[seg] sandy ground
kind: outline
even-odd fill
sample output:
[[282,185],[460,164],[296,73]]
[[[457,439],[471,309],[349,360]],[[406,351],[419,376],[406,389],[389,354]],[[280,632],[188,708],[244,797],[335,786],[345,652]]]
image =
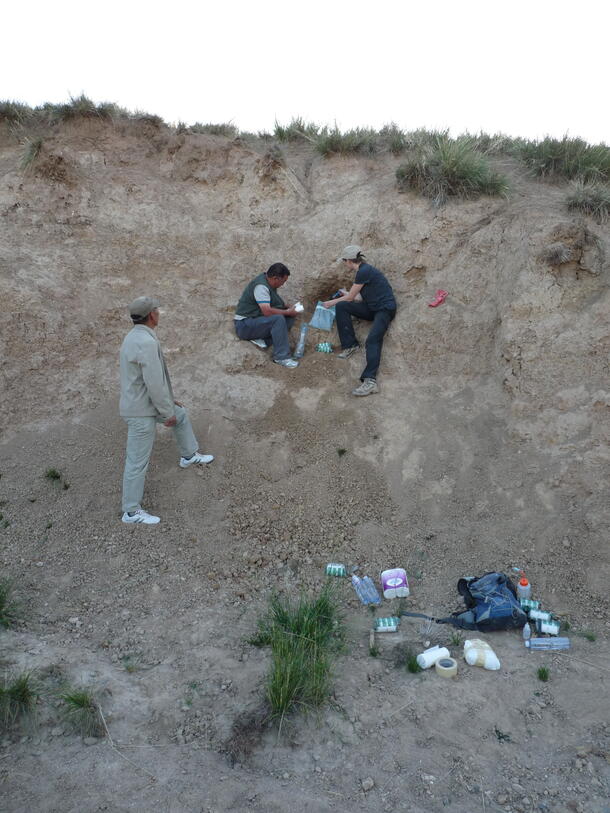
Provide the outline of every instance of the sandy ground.
[[[51,178],[46,163],[25,178],[15,169],[18,149],[7,135],[0,150],[1,278],[5,317],[2,333],[3,427],[0,472],[2,574],[11,577],[26,608],[21,624],[0,634],[4,671],[33,670],[45,689],[34,726],[7,730],[0,741],[0,784],[5,811],[319,811],[332,810],[608,812],[610,745],[608,741],[607,393],[608,231],[565,215],[560,188],[532,183],[509,165],[514,191],[508,201],[451,204],[439,212],[393,189],[394,158],[323,160],[298,147],[286,151],[285,165],[269,169],[261,147],[215,139],[111,130],[67,130],[46,147],[42,158],[67,174]],[[326,707],[274,724],[257,726],[270,654],[247,643],[273,589],[294,596],[321,588],[327,561],[342,561],[374,576],[389,565],[406,567],[412,588],[408,608],[441,616],[459,607],[456,583],[461,575],[524,567],[537,597],[570,624],[568,653],[527,653],[517,632],[485,635],[502,662],[498,673],[467,666],[447,627],[437,633],[459,662],[458,678],[447,682],[432,672],[411,675],[403,666],[405,648],[420,651],[431,635],[414,618],[380,641],[380,657],[369,656],[370,615],[344,580],[335,584],[346,623],[346,645],[334,663],[333,694]],[[372,261],[388,273],[401,305],[385,346],[378,395],[358,400],[349,395],[363,363],[315,353],[313,332],[301,367],[286,371],[232,333],[231,310],[246,279],[279,258],[293,269],[286,296],[312,304],[343,280],[331,260],[345,242],[365,243]],[[127,324],[123,304],[146,290],[161,295],[165,306],[159,330],[179,397],[189,408],[202,448],[217,459],[203,470],[180,470],[171,434],[160,428],[147,482],[145,505],[163,518],[155,529],[120,524],[120,486],[125,428],[117,413],[117,352]],[[96,691],[111,736],[84,742],[63,723],[53,692],[67,680]],[[557,269],[543,265],[539,252],[559,238],[572,247],[574,259]],[[426,308],[438,286],[451,291],[441,308]],[[551,669],[546,684],[535,676],[540,664]],[[59,482],[44,477],[51,466],[63,474]]]

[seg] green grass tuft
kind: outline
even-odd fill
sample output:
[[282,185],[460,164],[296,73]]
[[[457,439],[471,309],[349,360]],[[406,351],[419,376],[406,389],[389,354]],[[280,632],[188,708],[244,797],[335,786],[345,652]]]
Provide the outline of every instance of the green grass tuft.
[[444,136],[436,137],[434,144],[420,147],[413,156],[397,169],[396,174],[399,190],[411,188],[431,199],[436,206],[442,206],[450,196],[465,199],[476,198],[483,194],[490,195],[507,195],[508,183],[504,177],[492,170],[487,160],[473,148],[471,139],[464,137],[455,140]]
[[4,121],[9,124],[21,124],[32,116],[33,110],[29,106],[15,101],[5,100],[0,102],[0,122]]
[[11,679],[5,677],[0,685],[0,725],[3,729],[7,729],[20,719],[32,714],[38,698],[38,692],[31,673],[25,672]]
[[567,197],[567,203],[568,209],[575,211],[579,211],[591,216],[600,224],[606,223],[610,215],[610,186],[599,183],[589,183],[581,182],[576,183]]
[[325,127],[319,133],[315,142],[315,149],[324,156],[335,154],[351,154],[356,153],[373,155],[378,149],[377,133],[373,130],[368,128],[358,128],[342,133],[336,126],[331,129]]
[[20,163],[21,170],[26,171],[34,162],[40,153],[43,143],[43,137],[25,137],[23,144],[24,147]]
[[580,635],[590,642],[594,642],[597,640],[597,636],[594,632],[589,630],[586,630],[582,632],[581,631]]
[[289,142],[303,140],[314,142],[320,130],[319,126],[313,123],[307,123],[300,117],[292,119],[288,125],[281,125],[276,120],[274,130],[274,135],[277,140],[281,142]]
[[517,155],[536,176],[554,179],[579,179],[585,182],[604,182],[610,180],[610,147],[604,144],[591,145],[579,138],[570,138],[566,135],[562,139],[548,138],[538,141],[523,141],[517,151]]
[[408,653],[406,660],[406,665],[407,671],[413,674],[421,672],[422,668],[417,661],[417,655],[413,653]]
[[14,589],[11,581],[3,578],[0,582],[0,627],[8,628],[14,625],[21,617],[20,606],[13,596]]
[[97,737],[103,736],[105,732],[99,708],[92,692],[83,688],[68,688],[60,693],[60,699],[64,702],[63,717],[81,736],[86,737],[92,736]]
[[62,475],[57,469],[53,468],[48,468],[45,473],[45,477],[51,481],[56,481],[60,480]]
[[72,121],[80,119],[111,119],[126,114],[122,109],[111,103],[105,102],[98,105],[82,93],[79,97],[71,97],[67,103],[53,104],[48,103],[36,110],[38,115],[45,118],[50,124]]
[[330,654],[338,647],[342,632],[341,623],[331,585],[326,584],[317,598],[310,599],[302,598],[295,604],[276,595],[272,597],[269,611],[259,622],[257,636],[250,641],[258,646],[270,645],[272,653],[272,663],[267,682],[266,692],[273,716],[282,717],[299,706],[319,706],[327,699],[330,689]]
[[550,672],[549,668],[545,666],[540,666],[537,671],[537,676],[539,680],[543,682],[547,682],[550,676]]

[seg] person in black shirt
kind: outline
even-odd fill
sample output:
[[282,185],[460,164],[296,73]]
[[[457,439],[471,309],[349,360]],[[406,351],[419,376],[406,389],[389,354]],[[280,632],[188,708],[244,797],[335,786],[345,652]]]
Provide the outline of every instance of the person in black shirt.
[[366,366],[360,377],[361,384],[351,392],[356,396],[364,396],[379,392],[376,377],[380,362],[384,336],[396,313],[397,306],[391,286],[382,272],[366,262],[360,246],[352,245],[345,248],[340,259],[350,271],[356,271],[354,282],[349,290],[341,296],[322,303],[327,308],[336,306],[336,315],[337,327],[342,348],[339,358],[347,359],[359,348],[352,322],[352,316],[374,322],[365,343],[366,353]]

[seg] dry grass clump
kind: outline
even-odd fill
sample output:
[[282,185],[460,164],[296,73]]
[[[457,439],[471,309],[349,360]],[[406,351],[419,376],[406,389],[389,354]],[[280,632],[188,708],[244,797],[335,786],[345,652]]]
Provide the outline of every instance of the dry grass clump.
[[517,155],[531,170],[537,176],[555,179],[579,179],[584,182],[608,181],[610,177],[610,147],[604,144],[591,145],[582,139],[565,137],[558,139],[548,137],[540,141],[524,141],[517,151]]
[[19,619],[21,615],[19,603],[14,599],[14,587],[12,582],[8,579],[0,579],[0,627],[8,628],[14,625]]
[[233,138],[237,137],[238,133],[237,127],[230,123],[208,123],[204,124],[197,121],[196,123],[186,128],[186,132],[212,135],[217,136],[223,136],[229,138]]
[[442,206],[450,196],[465,199],[476,198],[483,194],[490,195],[507,195],[508,183],[505,177],[494,171],[485,157],[475,150],[470,139],[465,137],[453,139],[443,135],[435,138],[431,144],[424,144],[404,163],[395,171],[399,190],[413,189],[432,200],[435,206]]
[[559,266],[571,261],[573,258],[573,254],[572,249],[563,242],[559,241],[548,245],[540,254],[539,259],[543,262],[551,266]]
[[610,188],[607,184],[595,183],[586,183],[582,182],[574,185],[567,197],[567,203],[568,209],[575,211],[579,211],[591,216],[600,224],[605,223],[608,219],[610,215]]

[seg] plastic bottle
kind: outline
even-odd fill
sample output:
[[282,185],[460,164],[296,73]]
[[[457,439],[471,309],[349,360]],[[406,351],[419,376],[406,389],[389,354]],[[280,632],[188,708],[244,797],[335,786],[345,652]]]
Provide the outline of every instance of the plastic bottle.
[[301,326],[299,338],[294,354],[294,358],[299,359],[303,357],[305,348],[306,336],[308,331],[309,325],[305,323]]
[[565,637],[553,637],[551,638],[533,638],[530,640],[525,641],[525,646],[531,650],[553,650],[570,649],[570,639]]
[[356,592],[362,603],[366,605],[371,604],[380,604],[381,600],[380,596],[373,582],[370,577],[364,576],[361,580],[357,575],[352,575],[352,583]]
[[524,626],[523,625],[522,635],[526,646],[528,646],[528,642],[530,641],[531,637],[531,629],[530,624],[526,622]]
[[518,583],[517,588],[517,599],[529,599],[531,596],[531,585],[522,570],[521,572],[521,577]]
[[496,670],[500,669],[500,662],[490,645],[480,639],[464,640],[464,658],[469,665],[473,665],[480,666],[488,670]]

